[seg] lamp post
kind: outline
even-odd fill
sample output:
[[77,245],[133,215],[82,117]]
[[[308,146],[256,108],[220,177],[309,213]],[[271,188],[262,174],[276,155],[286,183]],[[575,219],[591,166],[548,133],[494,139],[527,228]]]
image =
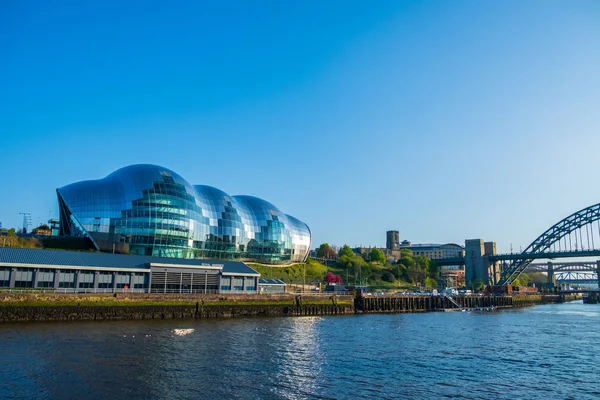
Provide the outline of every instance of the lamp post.
[[305,289],[305,280],[306,282],[305,277],[306,267],[306,263],[304,263],[303,266],[303,280],[302,293],[304,293]]

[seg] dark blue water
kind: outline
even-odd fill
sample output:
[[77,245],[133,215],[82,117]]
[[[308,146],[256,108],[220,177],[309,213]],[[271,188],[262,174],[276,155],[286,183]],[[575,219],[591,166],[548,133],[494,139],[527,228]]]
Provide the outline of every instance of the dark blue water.
[[[586,305],[577,302],[487,313],[443,313],[191,321],[0,324],[0,399],[209,399],[232,398],[246,399],[349,398],[421,399],[444,398],[484,399],[600,399],[600,305]],[[172,331],[176,328],[194,328],[188,336],[178,336]]]

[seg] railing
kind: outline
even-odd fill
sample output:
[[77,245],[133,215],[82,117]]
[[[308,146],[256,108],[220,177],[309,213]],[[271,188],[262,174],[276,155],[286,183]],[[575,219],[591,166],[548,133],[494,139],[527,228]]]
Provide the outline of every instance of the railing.
[[447,299],[453,304],[461,310],[465,309],[449,295],[445,293],[442,293],[443,296]]

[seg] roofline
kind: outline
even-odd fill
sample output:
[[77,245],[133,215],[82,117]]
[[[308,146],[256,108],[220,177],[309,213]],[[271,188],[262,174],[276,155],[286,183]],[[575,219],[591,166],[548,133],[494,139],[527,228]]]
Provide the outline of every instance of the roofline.
[[200,269],[198,268],[206,269],[221,270],[224,268],[224,264],[199,265],[180,264],[162,263],[149,263],[150,267],[160,267],[175,268],[179,268]]
[[133,272],[151,272],[151,269],[141,268],[137,268],[133,267],[129,268],[113,267],[107,267],[99,266],[95,267],[89,266],[74,266],[68,265],[46,264],[17,263],[0,262],[0,267],[14,267],[18,268],[22,267],[29,268],[57,269],[89,270],[101,270]]
[[259,276],[260,278],[260,273],[256,272],[257,273],[244,273],[226,272],[222,272],[221,275],[226,276]]

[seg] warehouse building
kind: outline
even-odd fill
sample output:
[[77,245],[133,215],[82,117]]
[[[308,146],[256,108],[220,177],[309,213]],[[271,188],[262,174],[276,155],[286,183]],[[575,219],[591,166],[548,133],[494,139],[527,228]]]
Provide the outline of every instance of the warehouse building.
[[0,288],[21,289],[47,289],[59,292],[134,292],[157,293],[258,293],[259,273],[242,262],[157,257],[89,252],[12,248],[1,247],[0,252]]

